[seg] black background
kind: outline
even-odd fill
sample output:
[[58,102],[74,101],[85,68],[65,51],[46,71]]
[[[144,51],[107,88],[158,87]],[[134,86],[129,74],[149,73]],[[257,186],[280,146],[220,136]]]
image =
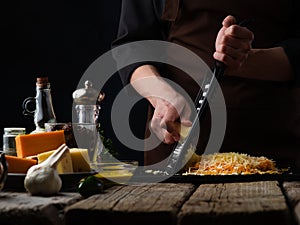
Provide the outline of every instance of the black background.
[[[48,76],[51,86],[54,109],[58,122],[67,122],[72,121],[72,93],[77,87],[79,81],[84,72],[93,61],[110,49],[112,40],[116,37],[119,19],[121,0],[102,1],[96,0],[84,1],[74,0],[70,1],[54,0],[50,1],[46,0],[40,1],[36,0],[20,1],[14,0],[0,3],[1,45],[1,87],[0,91],[1,103],[0,130],[2,135],[4,127],[25,127],[28,133],[34,129],[33,118],[22,115],[22,101],[29,96],[35,96],[35,87],[36,77],[43,76]],[[122,145],[115,136],[110,124],[110,107],[116,95],[122,87],[118,74],[114,74],[102,89],[107,94],[101,110],[100,122],[107,138],[112,139],[115,149],[119,151],[121,159],[135,159],[142,161],[141,153],[137,153]],[[138,137],[143,137],[144,128],[145,102],[141,102],[133,108],[132,113],[139,116],[134,116],[131,122],[132,129]]]

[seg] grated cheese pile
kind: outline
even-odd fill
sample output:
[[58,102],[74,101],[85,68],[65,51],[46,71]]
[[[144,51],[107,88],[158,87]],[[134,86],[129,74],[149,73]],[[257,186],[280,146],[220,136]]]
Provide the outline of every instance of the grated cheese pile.
[[184,175],[238,175],[243,174],[241,175],[248,174],[265,174],[267,173],[272,174],[281,173],[275,166],[275,162],[265,157],[256,157],[250,156],[246,154],[229,152],[230,153],[219,153],[204,155],[201,156],[201,160],[196,163],[194,167],[189,167],[188,171],[183,174]]

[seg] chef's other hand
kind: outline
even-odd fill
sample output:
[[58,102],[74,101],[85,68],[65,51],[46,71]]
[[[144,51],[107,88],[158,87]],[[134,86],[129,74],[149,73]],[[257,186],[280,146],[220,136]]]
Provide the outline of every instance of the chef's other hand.
[[254,38],[253,33],[245,27],[240,26],[236,24],[236,19],[232,16],[227,16],[222,23],[223,26],[218,33],[216,40],[215,45],[216,50],[213,56],[216,60],[223,62],[226,66],[228,71],[233,71],[238,69],[242,66],[243,62],[247,59],[249,51],[251,50],[251,44]]
[[158,97],[153,97],[149,99],[151,103],[155,108],[153,116],[151,121],[150,128],[156,135],[162,141],[167,144],[171,144],[180,140],[180,130],[183,128],[180,126],[189,127],[193,124],[192,123],[189,118],[191,114],[191,109],[184,97],[178,94],[177,93],[175,98],[172,98],[171,102]]

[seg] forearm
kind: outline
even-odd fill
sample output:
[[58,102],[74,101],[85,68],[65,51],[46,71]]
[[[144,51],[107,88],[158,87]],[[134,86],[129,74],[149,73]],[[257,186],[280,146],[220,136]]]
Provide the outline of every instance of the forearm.
[[155,66],[151,65],[145,65],[138,67],[133,73],[130,80],[131,84],[138,93],[144,97],[155,107],[156,105],[157,98],[158,98],[171,102],[171,100],[177,97],[177,93],[161,76]]
[[246,60],[244,62],[240,68],[234,71],[228,71],[228,75],[262,80],[277,81],[284,82],[293,80],[295,75],[294,74],[290,63],[287,56],[284,51],[282,47],[274,47],[276,48],[264,49],[251,49]]
[[133,73],[131,77],[130,83],[136,90],[136,91],[147,99],[155,109],[153,115],[150,126],[152,131],[166,144],[171,144],[179,140],[181,135],[180,130],[184,128],[185,130],[192,125],[192,122],[190,121],[191,109],[184,97],[177,93],[168,82],[161,77],[158,71],[154,66],[150,65],[144,65],[137,68]]

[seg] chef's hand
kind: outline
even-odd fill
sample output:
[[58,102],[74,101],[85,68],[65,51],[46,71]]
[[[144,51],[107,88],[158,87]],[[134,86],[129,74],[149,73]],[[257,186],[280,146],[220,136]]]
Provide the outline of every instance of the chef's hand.
[[[191,115],[191,109],[186,99],[179,93],[164,79],[160,75],[158,71],[154,66],[150,65],[142,65],[135,70],[132,75],[130,80],[131,84],[139,94],[147,99],[151,104],[154,108],[154,114],[152,118],[151,123],[149,127],[152,132],[162,141],[167,144],[171,144],[180,140],[181,135],[185,136],[188,130],[187,127],[191,127],[192,123],[189,119]],[[185,130],[185,132],[181,131]]]
[[227,71],[233,71],[238,69],[242,66],[243,62],[247,59],[249,51],[251,50],[251,44],[254,38],[253,33],[245,27],[240,26],[236,24],[236,19],[232,16],[227,16],[222,23],[223,26],[218,33],[216,40],[215,45],[216,50],[213,56],[216,60],[223,62],[226,65]]
[[171,144],[180,140],[180,135],[182,129],[186,129],[186,127],[191,127],[192,123],[189,119],[191,112],[190,106],[187,103],[183,96],[177,93],[176,92],[176,97],[172,98],[170,102],[164,99],[157,97],[148,99],[155,109],[151,122],[150,126],[150,130],[154,132],[158,138],[167,144]]

